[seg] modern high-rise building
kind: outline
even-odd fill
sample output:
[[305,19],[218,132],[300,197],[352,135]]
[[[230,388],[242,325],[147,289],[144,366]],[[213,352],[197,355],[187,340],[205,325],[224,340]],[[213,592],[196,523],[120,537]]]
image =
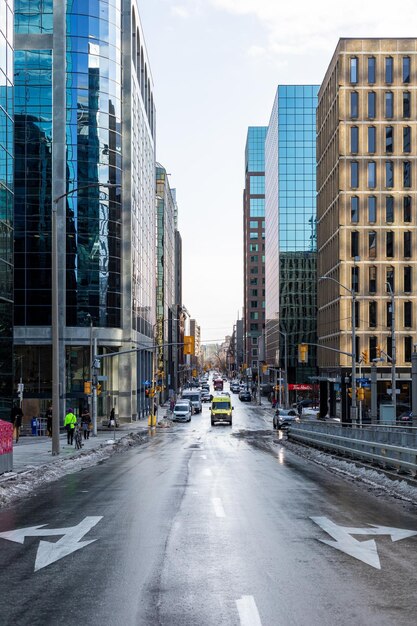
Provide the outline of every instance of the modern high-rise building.
[[[379,400],[389,401],[391,392],[391,358],[396,362],[397,405],[410,405],[410,378],[411,356],[416,339],[417,293],[417,267],[416,242],[417,206],[416,186],[417,174],[417,39],[340,39],[320,89],[317,115],[318,263],[318,341],[331,350],[319,349],[318,360],[322,382],[321,398],[327,398],[327,386],[330,391],[330,406],[334,400],[334,382],[342,386],[342,417],[349,420],[348,401],[344,386],[351,386],[350,378],[353,352],[358,363],[361,358],[362,377],[370,377],[370,363],[377,363]],[[370,393],[367,389],[364,404],[370,406]]]
[[246,367],[258,368],[258,338],[261,337],[265,320],[265,222],[265,140],[267,127],[248,127],[245,155],[245,185],[243,197],[244,253],[244,307],[243,311],[244,331],[244,356]]
[[[0,0],[0,224],[1,236],[0,259],[0,406],[0,419],[9,419],[13,392],[13,153],[13,25],[13,0]],[[15,359],[15,366],[18,367],[19,361]]]
[[[16,163],[15,186],[15,281],[14,334],[17,356],[21,358],[27,416],[39,415],[50,401],[52,381],[51,360],[53,295],[58,298],[59,412],[61,421],[66,406],[81,408],[88,399],[84,394],[84,382],[90,379],[91,358],[95,343],[101,359],[102,392],[99,398],[98,415],[107,415],[113,406],[119,418],[128,420],[148,414],[144,382],[151,377],[156,294],[155,275],[155,115],[152,80],[136,0],[98,0],[91,4],[80,0],[45,0],[41,3],[15,0],[15,145]],[[52,210],[56,212],[58,247],[57,260],[52,253]],[[52,290],[51,269],[56,264],[58,271],[58,290]],[[133,349],[138,351],[106,358],[105,354]]]
[[265,197],[266,210],[265,257],[266,285],[266,359],[268,363],[288,370],[288,382],[292,384],[301,383],[310,383],[310,377],[316,374],[316,352],[314,347],[309,347],[309,364],[299,366],[297,344],[304,342],[316,344],[316,139],[315,122],[318,86],[312,85],[280,85],[277,90],[265,143],[265,176],[266,180]]

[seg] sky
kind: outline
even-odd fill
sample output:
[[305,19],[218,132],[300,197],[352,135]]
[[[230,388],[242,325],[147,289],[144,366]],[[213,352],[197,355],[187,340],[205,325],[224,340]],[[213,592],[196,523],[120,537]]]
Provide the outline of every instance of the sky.
[[236,319],[242,316],[243,294],[243,213],[244,153],[248,126],[267,126],[278,84],[321,84],[339,37],[417,37],[417,1],[403,0],[399,10],[392,0],[325,0],[288,2],[270,0],[138,0],[140,13],[152,72],[157,115],[156,158],[169,171],[171,188],[176,188],[179,211],[179,227],[183,242],[183,304],[201,326],[202,341],[220,341],[231,332]]

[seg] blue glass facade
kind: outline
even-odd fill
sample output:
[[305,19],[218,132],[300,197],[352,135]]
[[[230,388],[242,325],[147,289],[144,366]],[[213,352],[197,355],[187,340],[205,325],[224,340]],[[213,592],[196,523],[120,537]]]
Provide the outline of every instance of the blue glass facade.
[[13,68],[13,0],[0,0],[0,375],[0,419],[8,419],[10,415],[11,402],[13,391],[13,241]]

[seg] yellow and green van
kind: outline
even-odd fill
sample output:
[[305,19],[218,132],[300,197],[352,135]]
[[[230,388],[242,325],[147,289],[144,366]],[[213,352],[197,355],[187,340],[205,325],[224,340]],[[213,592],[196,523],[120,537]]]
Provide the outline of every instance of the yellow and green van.
[[211,425],[214,426],[216,422],[226,422],[232,425],[232,412],[233,408],[230,396],[222,395],[220,396],[214,396],[212,400],[211,407]]

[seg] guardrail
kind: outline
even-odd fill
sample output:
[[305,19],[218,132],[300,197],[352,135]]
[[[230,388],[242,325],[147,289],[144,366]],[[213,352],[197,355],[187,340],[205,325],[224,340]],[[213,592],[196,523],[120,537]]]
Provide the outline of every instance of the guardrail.
[[360,428],[342,426],[338,424],[315,423],[310,421],[292,424],[288,430],[289,439],[328,450],[334,451],[354,459],[365,460],[383,467],[399,469],[409,472],[414,476],[417,472],[417,429],[400,427],[378,426],[372,426]]

